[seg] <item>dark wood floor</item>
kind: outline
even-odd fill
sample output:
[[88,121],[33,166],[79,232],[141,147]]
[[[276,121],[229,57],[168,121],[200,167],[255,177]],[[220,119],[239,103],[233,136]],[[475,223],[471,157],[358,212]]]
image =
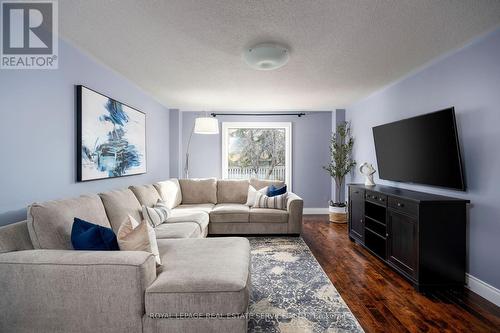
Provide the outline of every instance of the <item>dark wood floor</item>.
[[500,308],[468,290],[439,292],[423,295],[415,291],[407,281],[357,244],[350,241],[347,235],[347,226],[328,223],[327,216],[312,215],[304,217],[303,238],[343,298],[366,332],[491,332],[500,332]]

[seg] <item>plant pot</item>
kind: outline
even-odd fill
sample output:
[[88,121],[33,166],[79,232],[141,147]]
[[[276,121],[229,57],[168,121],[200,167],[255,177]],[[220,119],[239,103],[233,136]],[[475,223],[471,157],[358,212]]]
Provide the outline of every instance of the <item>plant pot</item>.
[[340,224],[347,223],[347,207],[345,206],[343,207],[329,206],[329,221],[333,223],[338,223]]

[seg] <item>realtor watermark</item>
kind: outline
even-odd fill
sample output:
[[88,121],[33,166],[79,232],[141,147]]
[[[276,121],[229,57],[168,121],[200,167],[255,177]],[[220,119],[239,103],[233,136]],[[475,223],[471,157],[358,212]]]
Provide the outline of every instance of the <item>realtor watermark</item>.
[[1,40],[0,69],[58,69],[58,9],[56,1],[1,1],[1,16],[2,20],[1,29]]
[[300,311],[297,313],[285,314],[263,313],[248,313],[250,312],[242,313],[177,313],[173,314],[169,313],[149,313],[149,317],[153,319],[248,319],[246,320],[252,319],[258,321],[282,321],[287,322],[294,319],[305,319],[314,321],[329,320],[339,318],[339,312],[308,312]]

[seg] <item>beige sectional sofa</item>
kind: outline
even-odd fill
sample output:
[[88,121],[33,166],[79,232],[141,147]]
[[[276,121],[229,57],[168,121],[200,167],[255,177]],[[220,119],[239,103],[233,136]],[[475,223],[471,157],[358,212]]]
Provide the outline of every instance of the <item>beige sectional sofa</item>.
[[[300,233],[303,200],[291,193],[287,211],[263,210],[245,206],[249,181],[185,180],[172,179],[163,182],[70,199],[33,204],[29,207],[27,220],[0,228],[0,332],[246,332],[247,321],[244,315],[247,311],[250,283],[250,249],[248,240],[240,237],[204,237],[210,234]],[[73,218],[78,217],[117,230],[128,214],[142,220],[141,205],[153,206],[159,198],[172,207],[172,216],[164,223],[155,228],[159,250],[163,266],[157,268],[153,254],[139,251],[73,251],[70,239]],[[251,180],[256,189],[266,186],[267,182]]]
[[[295,194],[289,192],[288,206],[286,210],[255,208],[246,205],[249,184],[258,190],[271,185],[283,185],[280,181],[259,180],[255,179],[247,180],[185,179],[175,180],[169,182],[179,183],[179,199],[172,211],[174,215],[187,212],[203,211],[209,213],[208,233],[214,235],[233,234],[241,234],[245,235],[254,234],[300,234],[302,222],[303,200]],[[176,185],[171,185],[172,189]]]

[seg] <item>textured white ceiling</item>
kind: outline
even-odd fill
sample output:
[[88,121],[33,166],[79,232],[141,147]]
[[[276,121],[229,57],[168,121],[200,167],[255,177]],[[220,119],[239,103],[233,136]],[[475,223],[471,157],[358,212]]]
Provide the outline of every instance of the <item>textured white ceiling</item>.
[[[174,0],[169,1],[97,0],[59,0],[60,34],[136,83],[170,108],[189,110],[323,110],[344,107],[391,82],[443,53],[463,45],[472,38],[500,24],[500,0],[247,0]],[[291,46],[291,57],[287,65],[275,71],[256,71],[248,67],[242,59],[242,49],[255,43],[269,41],[280,42]]]

